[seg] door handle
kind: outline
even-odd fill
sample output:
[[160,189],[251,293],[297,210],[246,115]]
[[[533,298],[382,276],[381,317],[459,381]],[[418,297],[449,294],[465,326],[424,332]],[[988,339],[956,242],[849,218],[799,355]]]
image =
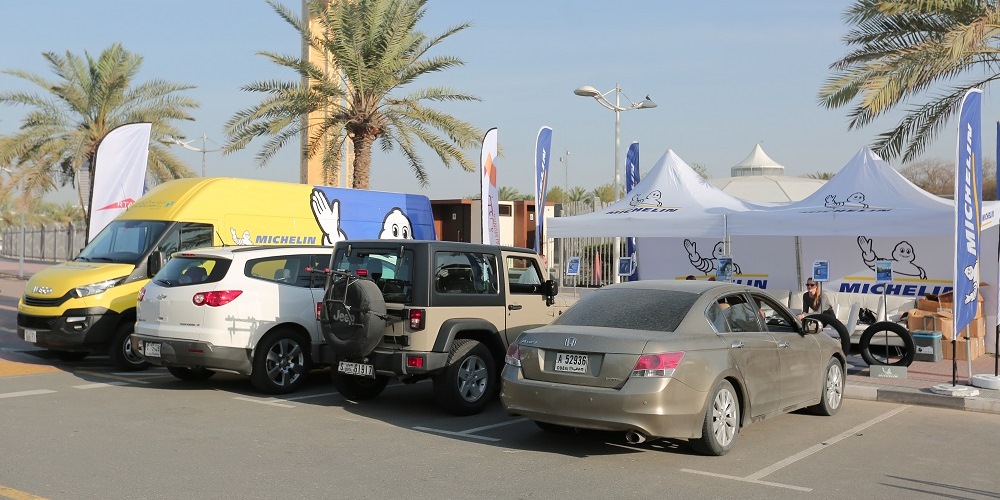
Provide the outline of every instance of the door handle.
[[513,311],[515,310],[519,310],[523,307],[521,305],[517,304],[511,304],[507,306],[509,310]]
[[745,345],[741,342],[743,341],[735,341],[731,343],[731,348],[743,348],[744,346]]
[[778,344],[778,347],[781,348],[786,348],[790,347],[790,344],[788,342],[784,341],[780,341]]

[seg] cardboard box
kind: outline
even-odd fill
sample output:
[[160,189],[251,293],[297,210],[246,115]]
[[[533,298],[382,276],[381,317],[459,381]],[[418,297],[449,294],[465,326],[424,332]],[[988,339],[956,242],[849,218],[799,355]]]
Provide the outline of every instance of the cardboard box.
[[[944,341],[950,341],[953,333],[953,315],[948,311],[939,311],[936,315],[937,318],[935,331],[941,331]],[[986,333],[986,325],[985,318],[980,316],[972,320],[966,328],[959,332],[958,339],[962,340],[967,336],[982,339]]]
[[941,331],[937,326],[937,309],[932,312],[920,309],[910,309],[907,314],[907,329],[911,331],[918,330],[924,330]]
[[[953,310],[953,292],[949,292],[938,295],[939,304],[939,309]],[[975,317],[981,317],[984,299],[981,293],[978,296],[977,307]]]
[[[950,340],[942,342],[943,358],[947,359],[968,360],[966,341],[962,339],[955,341],[955,349],[957,352],[957,358],[954,357],[953,348],[953,342]],[[982,338],[972,338],[968,341],[971,348],[972,359],[974,360],[985,354],[985,345]]]
[[917,298],[916,304],[916,308],[923,311],[932,312],[937,312],[940,306],[940,302],[936,300],[932,300],[925,297]]

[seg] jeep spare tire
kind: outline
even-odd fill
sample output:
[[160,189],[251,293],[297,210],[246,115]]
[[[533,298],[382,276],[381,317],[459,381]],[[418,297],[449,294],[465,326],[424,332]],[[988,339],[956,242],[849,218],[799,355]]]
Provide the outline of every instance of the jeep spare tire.
[[348,282],[346,277],[332,282],[324,297],[321,319],[321,326],[324,336],[339,358],[358,358],[366,356],[372,352],[381,340],[384,334],[386,325],[386,305],[381,292],[375,282],[365,279],[352,279]]

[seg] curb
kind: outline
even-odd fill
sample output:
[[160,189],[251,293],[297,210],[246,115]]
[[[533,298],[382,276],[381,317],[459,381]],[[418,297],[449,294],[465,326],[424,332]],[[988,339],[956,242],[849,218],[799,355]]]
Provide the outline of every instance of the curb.
[[954,397],[935,394],[918,389],[896,388],[892,389],[845,384],[844,398],[863,400],[928,406],[985,413],[1000,414],[1000,400],[996,400],[977,397]]

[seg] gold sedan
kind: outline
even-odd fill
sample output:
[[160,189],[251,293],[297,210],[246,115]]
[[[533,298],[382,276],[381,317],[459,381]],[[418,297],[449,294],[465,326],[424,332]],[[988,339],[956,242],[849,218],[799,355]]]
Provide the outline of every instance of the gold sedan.
[[741,429],[751,422],[803,408],[822,415],[836,415],[843,399],[845,358],[839,341],[821,332],[821,324],[812,318],[802,321],[765,291],[746,286],[713,281],[635,281],[609,286],[586,295],[550,325],[524,332],[508,349],[503,370],[501,399],[506,413],[531,418],[544,430],[579,428],[626,432],[626,441],[637,444],[653,437],[688,438],[696,452],[720,456],[731,450]]

